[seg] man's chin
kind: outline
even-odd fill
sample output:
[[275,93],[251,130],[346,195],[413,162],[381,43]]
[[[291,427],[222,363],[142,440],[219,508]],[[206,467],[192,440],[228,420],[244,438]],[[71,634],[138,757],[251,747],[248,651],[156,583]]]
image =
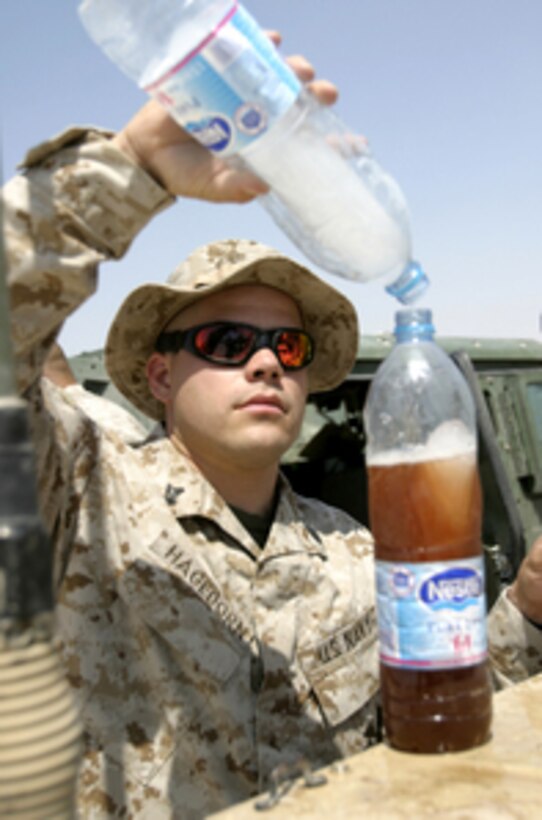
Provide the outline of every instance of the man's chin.
[[295,439],[295,437],[283,435],[267,435],[264,431],[260,431],[253,436],[246,437],[239,445],[236,452],[238,457],[243,460],[247,467],[251,465],[254,467],[267,467],[278,464]]

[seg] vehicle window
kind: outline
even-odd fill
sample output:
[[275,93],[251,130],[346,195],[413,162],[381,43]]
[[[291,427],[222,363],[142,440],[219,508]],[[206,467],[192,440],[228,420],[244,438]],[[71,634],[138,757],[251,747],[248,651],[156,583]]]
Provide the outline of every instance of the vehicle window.
[[538,443],[542,445],[542,383],[529,383],[527,386],[527,401],[534,421],[536,438]]

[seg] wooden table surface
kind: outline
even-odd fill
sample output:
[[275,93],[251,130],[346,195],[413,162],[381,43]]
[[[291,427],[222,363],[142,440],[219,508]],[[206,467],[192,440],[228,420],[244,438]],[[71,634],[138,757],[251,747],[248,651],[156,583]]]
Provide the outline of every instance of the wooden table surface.
[[453,818],[457,820],[486,819],[542,820],[542,674],[494,695],[494,714],[491,740],[483,746],[464,752],[435,755],[409,754],[395,751],[383,744],[319,771],[327,779],[323,785],[308,788],[300,777],[285,792],[273,807],[263,811],[255,808],[268,794],[240,804],[212,816],[218,820],[248,820],[254,818],[274,820],[319,817],[329,820],[357,817],[373,820],[403,818]]

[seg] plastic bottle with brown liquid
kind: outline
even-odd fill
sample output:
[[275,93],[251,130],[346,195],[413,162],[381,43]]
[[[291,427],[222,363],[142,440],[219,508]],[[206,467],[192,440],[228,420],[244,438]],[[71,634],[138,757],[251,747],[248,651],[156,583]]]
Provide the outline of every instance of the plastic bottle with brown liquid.
[[370,522],[376,545],[377,608],[379,627],[381,684],[386,739],[396,749],[425,753],[463,750],[486,742],[491,730],[491,685],[487,661],[485,586],[481,539],[482,500],[478,474],[475,411],[470,392],[460,372],[446,353],[433,341],[434,330],[430,310],[400,310],[396,315],[396,346],[377,371],[365,407]]

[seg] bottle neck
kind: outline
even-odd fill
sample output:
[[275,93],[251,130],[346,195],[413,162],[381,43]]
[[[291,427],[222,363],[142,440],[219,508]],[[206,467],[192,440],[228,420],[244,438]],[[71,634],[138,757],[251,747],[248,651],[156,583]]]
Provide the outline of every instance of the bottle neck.
[[433,341],[435,330],[432,320],[432,314],[430,310],[426,309],[405,309],[397,312],[395,316],[395,328],[394,333],[397,344],[415,341]]

